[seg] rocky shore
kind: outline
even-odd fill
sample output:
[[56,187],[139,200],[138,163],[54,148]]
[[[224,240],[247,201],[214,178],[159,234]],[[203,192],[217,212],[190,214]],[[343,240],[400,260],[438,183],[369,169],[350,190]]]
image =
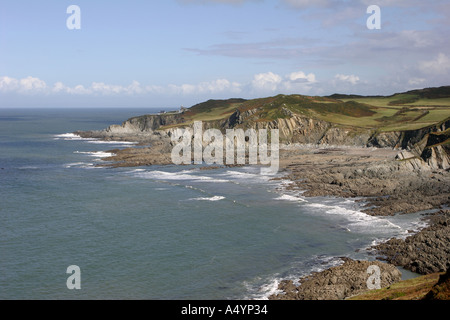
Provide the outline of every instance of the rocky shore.
[[[364,202],[363,212],[370,215],[382,216],[413,213],[428,210],[439,210],[450,206],[450,180],[448,147],[444,145],[436,145],[429,130],[423,132],[398,135],[380,135],[367,146],[328,145],[287,143],[280,149],[280,169],[285,175],[287,190],[300,192],[304,196],[327,196],[351,198]],[[394,239],[373,248],[380,259],[384,259],[387,263],[376,261],[355,261],[344,258],[343,265],[314,274],[300,280],[301,285],[297,286],[291,281],[282,281],[279,288],[283,293],[271,297],[271,299],[306,299],[310,300],[325,299],[344,299],[367,289],[367,266],[375,264],[382,270],[382,287],[400,280],[401,275],[395,265],[420,273],[445,271],[449,268],[450,246],[449,210],[442,210],[432,216],[428,217],[429,227],[403,240]],[[114,155],[105,159],[104,166],[119,167],[128,167],[172,164],[171,157],[172,144],[170,140],[170,131],[151,131],[156,128],[152,117],[143,124],[142,119],[128,121],[122,125],[95,132],[75,132],[82,137],[109,140],[138,141],[139,145],[131,148],[110,150]],[[402,150],[392,146],[398,144],[399,136],[408,150]],[[446,130],[448,122],[435,130]],[[390,138],[396,138],[390,143]]]
[[[356,261],[346,258],[341,258],[345,263],[337,267],[333,267],[318,273],[314,273],[306,277],[299,279],[299,285],[295,285],[292,280],[282,280],[277,288],[282,292],[271,296],[270,300],[344,300],[353,296],[369,292],[367,281],[370,275],[366,271],[371,264],[380,267],[381,280],[380,287],[385,288],[401,280],[401,273],[395,266],[400,266],[416,273],[426,275],[447,272],[447,279],[450,268],[450,210],[441,210],[433,214],[427,215],[424,219],[429,220],[430,225],[424,229],[404,239],[393,239],[373,247],[377,259],[387,261],[383,264],[379,261]],[[439,295],[449,296],[449,284],[443,289],[439,290]],[[436,293],[430,292],[430,296]]]
[[377,266],[380,271],[380,287],[386,287],[396,282],[401,280],[401,273],[395,266],[377,261],[366,261],[352,260],[348,258],[341,258],[344,263],[339,266],[330,268],[321,272],[314,273],[299,280],[300,285],[295,285],[292,280],[287,280],[281,281],[279,288],[283,292],[269,297],[270,300],[341,300],[363,292],[368,291],[368,282],[370,274],[368,270],[370,266]]
[[[407,162],[395,160],[399,151],[387,148],[324,147],[290,145],[280,149],[280,169],[285,175],[287,190],[301,192],[303,196],[328,196],[354,198],[365,202],[364,212],[371,215],[385,215],[404,214],[450,206],[450,174],[445,170],[434,170],[426,166],[414,170]],[[272,299],[284,299],[329,300],[344,299],[367,290],[367,266],[377,264],[382,271],[382,286],[387,286],[400,280],[402,276],[395,266],[401,266],[416,273],[425,274],[448,270],[450,263],[450,210],[441,210],[425,217],[430,226],[416,234],[404,239],[392,239],[371,249],[378,259],[388,262],[370,261],[354,261],[343,257],[344,264],[338,267],[332,268],[300,280],[301,285],[296,287],[291,280],[281,281],[279,288],[283,293],[269,297]],[[116,155],[105,160],[113,161],[107,166],[131,166],[171,164],[170,152],[172,146],[162,141],[153,141],[152,145],[110,151]]]
[[424,218],[429,221],[430,225],[416,234],[410,236],[405,239],[391,239],[386,242],[373,247],[378,254],[382,255],[381,259],[397,266],[401,266],[404,268],[420,274],[428,274],[442,272],[450,269],[450,210],[441,210]]
[[[301,148],[293,145],[284,151],[281,163],[290,181],[287,189],[300,191],[303,196],[331,196],[357,198],[365,203],[364,213],[381,216],[410,213],[433,209],[438,212],[426,215],[423,219],[427,221],[428,227],[404,239],[393,239],[374,247],[370,248],[377,259],[386,261],[389,267],[400,266],[419,274],[426,274],[447,271],[450,266],[450,210],[439,210],[450,205],[450,173],[445,170],[437,170],[425,165],[415,168],[405,161],[398,160],[398,150],[373,148]],[[284,293],[269,297],[272,299],[295,299],[316,300],[325,299],[329,300],[344,299],[368,289],[363,280],[369,278],[362,266],[366,267],[369,261],[354,263],[345,262],[341,267],[329,269],[300,280],[300,285],[295,287],[291,280],[281,282],[279,288]],[[389,271],[387,278],[393,282],[400,281]],[[341,277],[339,283],[332,282],[337,273]]]
[[282,153],[281,166],[286,171],[291,182],[288,188],[292,190],[304,191],[303,196],[333,196],[351,198],[360,198],[366,203],[363,212],[372,215],[383,216],[410,213],[439,208],[449,204],[450,194],[450,173],[445,170],[433,169],[426,165],[415,169],[406,161],[395,160],[399,150],[384,148],[312,148],[290,147]]

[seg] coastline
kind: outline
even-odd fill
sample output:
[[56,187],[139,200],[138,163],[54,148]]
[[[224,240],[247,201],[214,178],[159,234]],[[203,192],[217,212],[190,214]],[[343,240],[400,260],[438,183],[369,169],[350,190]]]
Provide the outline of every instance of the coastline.
[[[327,196],[342,198],[352,198],[365,203],[363,213],[373,216],[392,216],[398,214],[416,213],[427,210],[437,211],[449,205],[450,193],[450,177],[447,171],[428,168],[425,164],[419,168],[409,165],[407,161],[399,161],[396,157],[399,151],[391,148],[375,148],[335,146],[284,145],[280,150],[280,172],[286,175],[282,178],[276,178],[285,180],[286,191],[300,193],[304,197]],[[369,261],[355,261],[343,257],[343,264],[305,277],[317,285],[324,282],[324,274],[337,272],[338,277],[343,278],[344,284],[340,282],[331,283],[331,291],[339,289],[334,295],[330,294],[330,286],[325,294],[319,290],[311,290],[311,285],[304,285],[305,290],[309,287],[308,294],[300,295],[298,287],[294,286],[291,280],[281,280],[278,289],[284,293],[270,296],[269,299],[343,299],[355,295],[358,291],[342,289],[343,285],[355,287],[355,283],[347,279],[355,277],[355,271],[359,274],[358,286],[362,291],[361,271],[367,279],[364,267]],[[164,139],[144,140],[140,137],[120,137],[108,137],[108,139],[133,142],[139,142],[134,147],[104,151],[113,155],[101,159],[106,162],[97,166],[116,167],[132,167],[152,165],[165,165],[172,164],[170,155],[171,143]],[[389,278],[388,285],[401,280],[397,266],[410,270],[410,266],[394,261],[393,256],[397,253],[382,246],[390,241],[405,243],[405,239],[392,239],[366,250],[373,250],[377,260],[384,260],[388,262],[371,261],[371,263],[381,263],[384,277]],[[433,235],[429,235],[421,239],[429,242]],[[410,231],[412,235],[419,234],[422,230]],[[93,137],[88,134],[83,137],[103,139],[101,137]],[[423,270],[413,269],[420,274]],[[432,259],[433,252],[426,259]],[[443,233],[448,233],[447,228]]]
[[[399,281],[398,268],[392,269],[392,266],[400,267],[420,275],[447,271],[450,265],[450,231],[449,224],[450,210],[443,209],[449,205],[450,193],[450,176],[447,171],[426,168],[414,169],[405,162],[396,160],[399,151],[392,149],[340,147],[325,147],[302,148],[298,146],[288,147],[280,164],[290,181],[287,189],[301,192],[304,197],[329,196],[347,198],[354,198],[365,203],[363,213],[373,216],[389,216],[414,213],[428,210],[432,212],[423,218],[427,226],[417,231],[409,230],[410,235],[403,239],[392,238],[386,241],[366,249],[378,260],[383,260],[382,265],[377,261],[370,261],[380,267],[385,287]],[[364,281],[368,276],[366,272],[369,261],[356,261],[343,257],[341,266],[331,268],[299,279],[300,285],[296,287],[291,280],[283,280],[278,287],[283,293],[271,295],[268,299],[283,300],[301,299],[306,300],[342,300],[368,290]]]
[[[284,180],[288,180],[287,190],[302,192],[302,196],[308,197],[319,196],[330,196],[344,198],[355,198],[365,202],[365,208],[362,212],[374,216],[389,216],[441,209],[450,206],[450,175],[447,170],[431,168],[424,163],[420,168],[415,168],[407,161],[395,159],[400,151],[395,149],[389,148],[338,146],[285,145],[280,148],[279,172],[287,174]],[[167,165],[172,164],[171,153],[172,145],[165,139],[146,141],[132,136],[128,138],[120,137],[116,140],[133,142],[137,145],[133,147],[103,151],[112,155],[101,159],[106,162],[96,166],[111,167],[132,167],[154,165]],[[222,165],[230,167],[241,165]],[[212,169],[207,167],[200,169]]]

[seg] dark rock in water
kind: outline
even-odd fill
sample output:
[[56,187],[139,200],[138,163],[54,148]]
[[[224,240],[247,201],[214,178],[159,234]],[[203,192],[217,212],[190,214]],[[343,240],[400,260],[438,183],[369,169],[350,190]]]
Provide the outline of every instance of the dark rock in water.
[[405,240],[399,239],[391,239],[384,243],[373,247],[381,255],[383,255],[382,259],[392,264],[404,267],[404,268],[420,274],[427,274],[440,272],[444,272],[450,268],[450,210],[441,210],[425,219],[430,220],[430,226],[413,235],[409,236]]
[[401,273],[395,266],[377,261],[364,261],[354,260],[347,258],[340,258],[345,262],[342,265],[330,268],[321,272],[314,273],[299,280],[300,285],[296,286],[292,280],[285,280],[280,282],[278,289],[283,291],[283,293],[270,296],[269,299],[274,300],[341,300],[363,292],[369,290],[368,282],[373,273],[368,271],[370,266],[375,266],[379,268],[380,272],[380,287],[386,287],[396,282],[401,280]]

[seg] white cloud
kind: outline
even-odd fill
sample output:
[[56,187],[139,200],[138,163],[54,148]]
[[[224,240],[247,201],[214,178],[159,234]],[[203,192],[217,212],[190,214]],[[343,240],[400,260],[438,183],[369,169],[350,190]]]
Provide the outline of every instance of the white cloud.
[[142,87],[143,91],[144,92],[156,94],[160,94],[164,93],[165,89],[163,86],[153,85],[148,85],[143,88]]
[[421,78],[412,78],[408,80],[408,84],[414,86],[423,84],[426,80],[427,79]]
[[271,72],[266,72],[268,73],[264,73],[256,74],[253,79],[252,83],[252,87],[258,91],[276,91],[279,85],[282,81],[282,77],[278,75]]
[[357,76],[353,75],[349,75],[337,74],[335,77],[335,79],[345,82],[348,82],[354,85],[356,85],[360,80],[361,79]]
[[240,84],[239,84],[235,82],[232,83],[226,79],[219,79],[209,82],[203,82],[198,85],[197,88],[200,93],[216,93],[230,91],[235,92],[239,92],[240,90]]
[[47,91],[47,84],[43,80],[33,77],[29,76],[25,78],[21,79],[17,79],[6,76],[2,76],[4,77],[0,77],[0,92],[13,92],[26,93],[24,94],[31,93],[42,93]]
[[44,92],[47,87],[46,83],[44,81],[33,77],[29,76],[26,78],[20,79],[19,82],[19,91],[26,92],[24,93]]
[[293,72],[284,77],[281,76],[272,72],[262,73],[255,75],[251,84],[252,89],[251,91],[258,93],[264,93],[268,94],[275,93],[303,93],[308,91],[312,88],[311,85],[317,82],[316,77],[313,73],[306,74],[302,71],[296,71],[298,72]]
[[229,96],[233,95],[260,94],[269,94],[281,92],[285,93],[309,91],[311,85],[317,82],[315,74],[301,71],[295,71],[284,76],[271,72],[255,74],[250,82],[244,83],[234,82],[224,78],[201,82],[196,84],[188,83],[178,85],[176,84],[171,84],[163,86],[153,85],[141,85],[137,80],[128,85],[109,84],[104,82],[94,82],[88,86],[80,84],[72,86],[67,86],[63,82],[59,81],[49,86],[42,80],[31,76],[23,79],[17,79],[6,76],[0,77],[0,92],[7,92],[19,94],[37,94],[58,95],[65,94],[83,96],[131,96],[151,94],[172,96],[175,95],[202,95],[206,97],[213,97],[218,94]]
[[92,91],[98,93],[104,94],[119,93],[122,91],[122,87],[120,86],[108,85],[102,82],[98,83],[99,82],[93,82],[91,86]]
[[288,75],[288,79],[291,81],[300,81],[304,82],[304,81],[312,83],[316,82],[316,79],[314,74],[310,73],[307,75],[302,71],[297,71],[299,72],[294,72]]
[[441,75],[450,72],[450,58],[444,54],[443,53],[439,53],[436,59],[435,59],[428,61],[424,61],[419,64],[419,69],[423,72],[427,74],[437,74]]
[[142,85],[137,81],[135,79],[127,88],[127,93],[130,94],[140,94],[144,92],[146,90],[140,86]]
[[6,76],[2,76],[4,77],[0,77],[0,91],[3,92],[13,91],[17,90],[19,86],[19,82],[17,79]]
[[82,95],[91,94],[92,92],[93,91],[89,89],[84,87],[83,85],[76,85],[76,86],[72,88],[68,87],[66,90],[67,93],[78,95]]
[[137,81],[133,81],[129,86],[113,85],[106,84],[102,82],[93,82],[90,87],[85,87],[82,85],[75,85],[74,87],[70,87],[59,81],[52,86],[48,86],[45,81],[35,77],[29,76],[25,78],[19,79],[12,78],[7,76],[0,77],[0,92],[13,92],[21,94],[40,94],[63,93],[80,95],[91,94],[103,94],[105,95],[127,93],[137,93],[141,92],[139,83]]
[[241,84],[235,82],[231,82],[226,79],[215,79],[217,80],[203,82],[196,84],[185,84],[179,85],[169,84],[166,88],[162,87],[157,87],[158,93],[175,94],[183,94],[187,95],[192,94],[206,94],[229,93],[237,93],[241,92]]
[[67,89],[65,85],[61,82],[56,82],[53,87],[52,90],[53,92],[57,93],[61,92],[65,92]]

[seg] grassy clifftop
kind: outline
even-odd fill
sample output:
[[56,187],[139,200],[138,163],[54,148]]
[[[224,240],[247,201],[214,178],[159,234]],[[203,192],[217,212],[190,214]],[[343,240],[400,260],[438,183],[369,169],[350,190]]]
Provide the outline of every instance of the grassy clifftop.
[[450,117],[450,86],[436,88],[430,88],[399,93],[389,96],[367,96],[335,94],[327,97],[296,95],[279,95],[271,97],[247,100],[243,99],[211,100],[195,105],[185,111],[183,115],[184,124],[190,124],[195,121],[205,121],[227,119],[237,110],[241,113],[252,110],[252,121],[269,121],[281,118],[288,118],[295,114],[301,116],[326,121],[334,124],[376,130],[380,132],[415,130],[439,123]]
[[448,300],[450,297],[450,278],[444,273],[436,273],[422,276],[411,279],[405,280],[395,283],[388,287],[376,290],[369,291],[365,293],[349,298],[348,300],[420,300],[424,299],[429,300]]

